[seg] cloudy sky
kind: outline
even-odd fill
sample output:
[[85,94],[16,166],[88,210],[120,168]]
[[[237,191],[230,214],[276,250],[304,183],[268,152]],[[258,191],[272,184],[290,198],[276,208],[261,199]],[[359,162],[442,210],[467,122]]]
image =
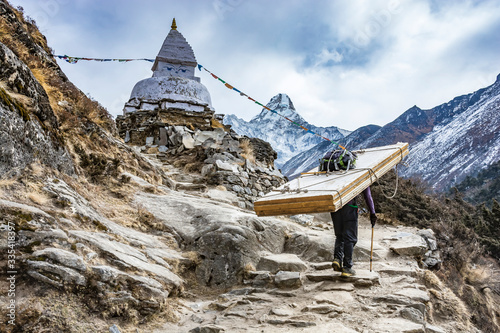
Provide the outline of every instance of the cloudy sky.
[[[15,6],[22,6],[26,14],[34,19],[56,53],[80,57],[109,58],[155,58],[170,29],[172,18],[176,18],[178,29],[193,47],[198,62],[226,81],[264,104],[278,93],[288,93],[300,115],[316,126],[337,126],[350,130],[369,124],[385,125],[414,105],[424,108],[430,108],[493,83],[500,70],[500,1],[485,1],[391,0],[178,0],[8,0]],[[80,62],[72,64],[57,60],[72,82],[107,108],[112,115],[119,115],[135,83],[152,75],[151,63],[142,61],[123,63]],[[197,71],[197,75],[209,90],[217,113],[234,114],[248,121],[261,111],[259,107],[225,87],[206,73]]]

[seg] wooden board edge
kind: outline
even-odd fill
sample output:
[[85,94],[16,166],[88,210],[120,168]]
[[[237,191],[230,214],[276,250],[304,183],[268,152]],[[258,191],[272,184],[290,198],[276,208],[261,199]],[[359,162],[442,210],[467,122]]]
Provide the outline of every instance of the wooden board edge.
[[257,216],[272,216],[289,215],[306,214],[319,213],[332,212],[338,210],[334,205],[330,205],[332,206],[316,207],[312,207],[307,209],[287,210],[286,211],[282,210],[265,210],[255,209],[255,212]]
[[313,201],[298,203],[285,203],[281,202],[273,205],[257,206],[255,209],[270,211],[273,210],[298,209],[307,209],[308,207],[329,206],[333,205],[334,201],[334,200],[330,199],[329,200],[325,200]]
[[305,202],[314,201],[329,200],[333,200],[335,195],[331,194],[322,194],[324,195],[310,196],[305,196],[290,198],[275,199],[265,200],[259,200],[254,202],[254,207],[257,206],[263,206],[276,204],[281,203],[292,203]]

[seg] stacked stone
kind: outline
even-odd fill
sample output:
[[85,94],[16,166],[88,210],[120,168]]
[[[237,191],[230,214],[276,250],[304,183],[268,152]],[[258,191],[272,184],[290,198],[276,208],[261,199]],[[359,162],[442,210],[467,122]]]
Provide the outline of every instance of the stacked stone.
[[434,231],[431,229],[426,229],[424,230],[420,230],[418,233],[425,241],[427,245],[427,250],[423,256],[421,264],[422,264],[423,268],[434,269],[439,269],[442,263],[441,256],[440,252],[437,245],[437,240]]
[[[253,209],[253,201],[286,182],[284,176],[272,166],[276,153],[267,142],[254,138],[242,137],[233,132],[228,132],[223,128],[212,128],[206,130],[207,126],[202,126],[199,122],[201,118],[195,117],[198,122],[195,126],[184,126],[168,124],[161,121],[155,111],[132,113],[127,117],[117,121],[120,135],[126,143],[140,147],[141,152],[157,155],[159,159],[168,162],[173,161],[175,156],[195,148],[202,149],[206,158],[199,162],[204,164],[201,170],[201,175],[209,185],[222,185],[228,190],[237,194],[243,200],[238,204],[243,208]],[[242,140],[248,140],[255,156],[253,160],[243,157],[244,152],[240,146]]]
[[439,269],[440,265],[442,262],[440,252],[437,245],[437,241],[434,233],[432,229],[427,229],[423,230],[419,230],[417,234],[402,233],[396,235],[388,240],[395,240],[395,242],[391,244],[391,250],[400,255],[403,255],[420,258],[420,264],[422,268],[431,269]]
[[[275,169],[273,165],[267,165],[264,161],[256,159],[253,161],[245,158],[241,155],[240,140],[245,140],[245,138],[229,135],[224,138],[221,146],[214,149],[212,145],[206,152],[208,158],[204,161],[205,165],[202,169],[202,175],[208,179],[209,183],[222,185],[228,190],[233,192],[245,201],[241,205],[242,208],[253,209],[253,202],[258,198],[287,182],[280,171]],[[252,149],[255,150],[256,146],[252,144]],[[268,144],[261,140],[262,145]]]
[[[210,185],[222,185],[229,191],[233,192],[243,199],[240,203],[240,207],[252,209],[254,201],[285,182],[285,178],[269,161],[276,153],[267,142],[254,138],[250,139],[239,136],[233,132],[227,132],[222,128],[217,128],[210,131],[194,130],[184,126],[168,126],[161,129],[160,136],[146,138],[147,144],[139,148],[145,153],[157,153],[158,159],[169,162],[181,154],[186,153],[195,148],[203,150],[205,158],[199,162],[203,164],[201,168],[201,175],[206,183]],[[254,160],[244,157],[244,152],[240,145],[243,140],[249,140],[251,149],[262,153]]]
[[116,120],[119,135],[123,138],[126,143],[137,146],[142,146],[151,143],[147,141],[154,137],[154,144],[161,146],[167,146],[165,139],[166,128],[169,126],[188,126],[192,129],[196,128],[202,130],[207,130],[211,129],[212,111],[201,114],[199,113],[194,114],[185,111],[160,109],[158,110],[139,110],[133,113],[129,113],[124,116],[118,116]]

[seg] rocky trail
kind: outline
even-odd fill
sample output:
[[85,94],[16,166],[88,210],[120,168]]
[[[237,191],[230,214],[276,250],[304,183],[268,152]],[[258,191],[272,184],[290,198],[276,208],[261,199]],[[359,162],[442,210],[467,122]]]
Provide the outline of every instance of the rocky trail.
[[[432,279],[433,274],[419,267],[418,259],[427,263],[438,260],[439,253],[433,231],[401,226],[377,225],[374,231],[374,246],[372,269],[370,272],[371,225],[367,218],[360,216],[358,243],[354,252],[356,276],[343,279],[338,272],[334,272],[329,261],[322,261],[331,255],[334,238],[330,217],[327,213],[277,218],[293,225],[290,229],[293,249],[288,249],[291,253],[282,252],[277,254],[266,251],[259,252],[256,267],[246,265],[243,284],[232,286],[222,293],[194,284],[192,290],[186,289],[183,297],[178,299],[176,308],[178,321],[155,327],[154,332],[330,332],[454,332],[456,328],[431,324],[429,320],[436,321],[429,315],[431,294],[425,284],[425,279]],[[189,196],[206,198],[217,206],[228,204],[238,206],[238,195],[220,188],[196,187],[200,183],[197,176],[187,174],[152,155],[145,155],[151,163],[160,167],[173,182],[176,189]],[[438,297],[447,292],[443,290],[431,290]],[[155,215],[161,219],[164,212],[160,209]],[[240,213],[254,215],[240,207]],[[151,205],[150,211],[155,212]]]
[[[423,283],[425,270],[420,269],[415,256],[423,256],[427,252],[427,261],[437,247],[432,231],[399,226],[398,227],[379,225],[374,229],[374,248],[372,270],[370,272],[371,224],[365,217],[360,217],[359,240],[355,250],[356,276],[343,279],[338,272],[334,272],[329,261],[318,261],[325,249],[321,246],[307,248],[306,255],[311,261],[303,260],[295,253],[264,253],[256,267],[246,267],[244,283],[218,295],[203,296],[187,291],[185,298],[180,299],[177,308],[180,321],[157,328],[153,332],[346,332],[447,332],[442,328],[428,323],[429,291]],[[227,203],[236,203],[238,198],[231,192],[215,189],[196,191],[196,177],[187,175],[168,164],[164,164],[154,155],[147,155],[151,163],[156,164],[188,194]],[[319,238],[318,243],[333,246],[334,237],[329,214],[293,216],[292,220]],[[299,253],[305,249],[296,248],[294,252]],[[319,256],[315,257],[314,248]]]
[[[398,255],[389,249],[395,244],[400,251],[413,251],[421,245],[414,242],[415,229],[398,227],[377,226],[374,241],[375,245],[373,271],[369,272],[369,242],[371,226],[367,220],[361,218],[360,233],[360,245],[356,251],[356,275],[349,278],[343,278],[331,268],[331,262],[304,262],[295,255],[289,254],[270,255],[261,259],[258,268],[269,270],[248,271],[245,284],[220,295],[205,298],[189,297],[179,302],[180,321],[174,324],[170,323],[153,331],[156,332],[357,332],[447,332],[444,328],[437,327],[426,322],[426,312],[429,305],[430,295],[422,280],[425,272],[418,268],[417,261],[411,257]],[[324,231],[325,235],[333,241],[332,231]]]

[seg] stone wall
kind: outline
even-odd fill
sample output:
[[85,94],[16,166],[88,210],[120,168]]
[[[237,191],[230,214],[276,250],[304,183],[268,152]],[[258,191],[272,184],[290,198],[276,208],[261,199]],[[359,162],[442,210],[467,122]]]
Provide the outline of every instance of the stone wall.
[[[165,138],[161,129],[167,126],[185,126],[192,129],[211,130],[211,121],[215,112],[209,109],[202,111],[189,111],[173,108],[163,109],[159,107],[161,103],[155,106],[150,106],[151,110],[145,109],[140,109],[135,112],[131,112],[127,113],[123,116],[118,116],[116,122],[120,137],[122,137],[127,144],[138,146],[142,146],[146,144],[150,137],[156,138],[153,143],[160,146],[166,145],[161,138]],[[143,108],[147,108],[142,104],[145,102],[136,102],[141,104]],[[147,105],[155,105],[151,103]]]
[[[147,145],[142,148],[146,151],[154,152],[158,149],[158,159],[178,166],[185,156],[193,155],[192,151],[196,151],[194,160],[187,158],[185,164],[191,164],[190,172],[197,172],[202,178],[199,182],[214,186],[221,185],[238,195],[242,200],[239,205],[243,208],[252,209],[254,200],[284,183],[285,179],[281,173],[275,169],[273,163],[276,153],[267,142],[255,138],[251,139],[239,136],[233,132],[227,132],[222,128],[217,128],[210,131],[192,130],[183,126],[168,126],[164,129],[168,146]],[[155,141],[151,137],[148,142]],[[265,150],[269,154],[263,154]]]

